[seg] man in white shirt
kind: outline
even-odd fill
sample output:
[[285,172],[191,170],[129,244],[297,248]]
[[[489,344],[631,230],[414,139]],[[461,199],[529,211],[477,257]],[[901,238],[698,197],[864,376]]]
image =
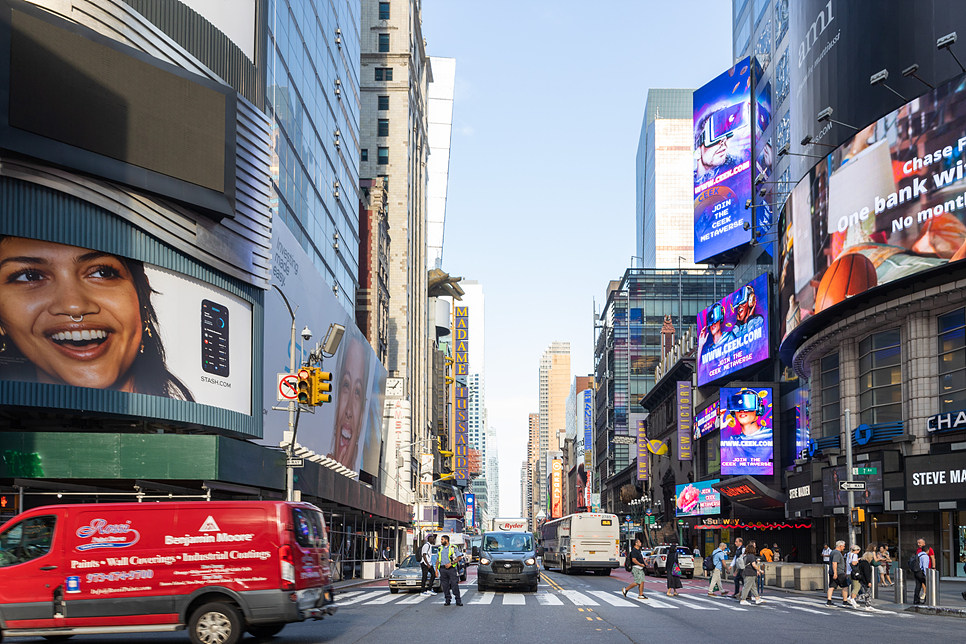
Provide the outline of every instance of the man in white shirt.
[[[436,534],[429,534],[426,541],[421,548],[420,562],[422,570],[422,575],[421,594],[428,594],[432,591],[435,582],[436,574],[434,560]],[[427,586],[427,577],[429,581]]]

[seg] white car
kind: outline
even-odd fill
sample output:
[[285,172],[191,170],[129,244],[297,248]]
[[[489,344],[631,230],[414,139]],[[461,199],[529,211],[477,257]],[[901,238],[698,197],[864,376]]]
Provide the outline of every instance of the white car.
[[[654,574],[660,576],[666,576],[666,561],[670,546],[656,546],[645,559],[645,573]],[[694,575],[694,561],[693,554],[685,547],[677,546],[678,560],[678,564],[684,577],[691,579]]]

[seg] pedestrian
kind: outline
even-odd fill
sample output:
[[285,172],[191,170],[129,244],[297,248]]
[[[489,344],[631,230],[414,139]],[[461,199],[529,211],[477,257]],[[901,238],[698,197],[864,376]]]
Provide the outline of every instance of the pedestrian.
[[451,593],[457,606],[463,606],[459,589],[459,583],[458,564],[464,555],[450,544],[449,536],[444,534],[441,538],[441,544],[437,558],[436,565],[440,579],[445,601],[444,605],[449,606],[451,602]]
[[830,554],[829,582],[828,586],[826,607],[835,607],[832,598],[835,588],[841,588],[843,605],[850,606],[848,590],[849,582],[848,577],[845,571],[845,542],[841,540],[835,542],[835,547]]
[[890,571],[892,560],[887,547],[885,544],[880,544],[876,556],[876,560],[878,565],[879,581],[880,585],[885,586],[893,586]]
[[693,556],[696,561],[702,558],[700,549],[696,546],[695,546],[693,550]]
[[924,549],[927,553],[929,558],[929,568],[936,568],[936,564],[935,553],[931,547],[927,547],[924,539],[920,538],[917,542],[917,552]]
[[[421,548],[420,562],[422,570],[421,594],[429,594],[433,591],[436,578],[434,559],[434,555],[436,552],[435,542],[436,534],[429,534],[426,541]],[[427,579],[429,580],[427,586]]]
[[759,593],[759,585],[756,580],[760,577],[763,577],[763,571],[759,562],[756,547],[752,541],[745,550],[742,561],[744,586],[741,593],[740,604],[745,605],[750,605],[748,598],[749,594],[754,595],[754,604],[760,604],[764,602]]
[[742,583],[742,568],[740,562],[742,556],[745,550],[742,538],[739,537],[734,540],[735,548],[735,553],[731,563],[730,567],[734,580],[734,592],[732,598],[738,599]]
[[823,548],[821,554],[823,562],[826,566],[828,570],[828,574],[831,574],[831,562],[830,562],[832,551],[827,542],[823,544]]
[[861,595],[864,597],[864,602],[867,609],[872,608],[872,591],[871,586],[873,579],[874,571],[875,553],[869,549],[862,556],[858,562],[856,569],[860,589],[855,598]]
[[724,563],[727,556],[727,544],[721,542],[712,555],[713,568],[708,592],[708,596],[713,596],[717,588],[720,592],[720,596],[727,596],[727,592],[724,588],[722,580],[722,576],[724,572]]
[[854,601],[857,596],[860,589],[860,585],[857,576],[857,565],[860,559],[861,547],[853,543],[847,556],[846,571],[850,581],[850,603],[854,605]]
[[672,542],[668,548],[666,562],[667,592],[667,596],[679,596],[678,589],[682,588],[681,576],[682,574],[678,559],[678,549],[677,544]]
[[382,559],[385,561],[390,561],[392,560],[390,548],[387,544],[383,549],[382,554]]
[[634,583],[622,589],[623,594],[626,598],[629,589],[636,587],[638,588],[638,599],[647,599],[643,592],[644,584],[646,580],[646,575],[644,567],[644,558],[641,549],[642,544],[641,539],[636,538],[630,554],[632,565],[631,571],[634,579]]
[[765,562],[770,562],[774,561],[774,553],[766,544],[759,553],[759,557],[763,558]]
[[785,559],[786,562],[798,562],[798,550],[797,546],[793,545],[792,549]]
[[926,572],[930,567],[932,549],[926,547],[925,540],[921,538],[917,540],[918,547],[916,557],[918,564],[918,569],[913,568],[913,572],[916,582],[914,592],[914,605],[925,603],[926,597]]

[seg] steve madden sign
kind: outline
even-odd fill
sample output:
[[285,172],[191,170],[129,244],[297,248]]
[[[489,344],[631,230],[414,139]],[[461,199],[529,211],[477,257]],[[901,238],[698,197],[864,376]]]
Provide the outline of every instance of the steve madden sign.
[[907,503],[926,502],[953,501],[966,498],[966,453],[957,452],[947,454],[907,457],[905,463],[905,474]]
[[788,496],[789,494],[789,499],[794,499],[806,497],[811,497],[811,484],[802,486],[789,489]]

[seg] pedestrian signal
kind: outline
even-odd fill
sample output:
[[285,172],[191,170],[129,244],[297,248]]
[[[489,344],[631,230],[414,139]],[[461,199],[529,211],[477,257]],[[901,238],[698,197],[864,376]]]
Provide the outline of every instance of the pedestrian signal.
[[302,404],[311,404],[310,400],[312,388],[312,373],[310,369],[303,368],[298,371],[298,402]]
[[861,508],[856,508],[852,510],[852,514],[851,519],[853,524],[859,524],[864,523],[865,519],[865,510]]
[[315,367],[314,372],[312,395],[312,405],[320,405],[331,402],[331,395],[330,393],[332,388],[331,381],[332,376],[331,372],[320,371],[322,370]]

